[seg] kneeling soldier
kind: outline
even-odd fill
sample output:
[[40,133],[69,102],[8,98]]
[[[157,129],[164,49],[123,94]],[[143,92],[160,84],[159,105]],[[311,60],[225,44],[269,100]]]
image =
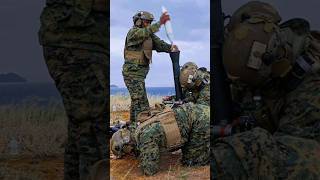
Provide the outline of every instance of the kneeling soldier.
[[163,107],[142,112],[138,116],[138,120],[140,123],[135,130],[135,132],[131,132],[125,128],[118,131],[112,136],[111,143],[111,147],[112,151],[118,158],[136,148],[139,154],[140,166],[146,175],[154,175],[158,170],[158,165],[160,157],[160,152],[167,151],[172,151],[182,148],[182,163],[185,165],[205,165],[209,163],[210,155],[210,107],[205,105],[188,103],[173,109]]

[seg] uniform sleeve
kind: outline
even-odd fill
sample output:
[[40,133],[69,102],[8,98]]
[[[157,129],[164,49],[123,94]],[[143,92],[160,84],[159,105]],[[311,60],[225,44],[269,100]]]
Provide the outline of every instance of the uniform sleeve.
[[192,92],[187,90],[186,88],[184,91],[183,89],[184,98],[185,96],[184,101],[187,102],[191,102],[195,103],[196,100],[195,97],[194,97]]
[[139,152],[140,166],[145,174],[147,175],[151,175],[155,174],[158,170],[159,169],[160,149],[160,145],[163,140],[164,136],[164,132],[161,130],[160,123],[155,123],[150,126],[145,128],[141,133],[139,138],[138,145]]
[[145,28],[139,28],[135,27],[130,30],[127,35],[127,44],[128,46],[132,46],[140,44],[154,33],[160,30],[160,24],[161,23],[157,22]]
[[199,92],[199,96],[196,102],[197,104],[210,105],[210,85],[208,84]]
[[152,34],[151,38],[152,36],[153,45],[153,49],[157,51],[158,52],[170,52],[171,50],[171,45],[162,40],[157,36],[153,34]]

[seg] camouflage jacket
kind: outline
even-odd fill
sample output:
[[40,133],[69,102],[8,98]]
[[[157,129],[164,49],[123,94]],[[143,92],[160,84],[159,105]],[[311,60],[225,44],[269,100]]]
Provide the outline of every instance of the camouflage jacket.
[[39,31],[39,40],[41,45],[46,46],[50,46],[71,48],[86,49],[106,53],[109,48],[108,38],[109,36],[108,19],[107,15],[109,10],[110,9],[106,8],[105,12],[97,11],[93,10],[94,1],[70,0],[47,0],[46,5],[42,12],[40,20],[41,20],[41,27]]
[[232,88],[234,101],[239,104],[242,111],[242,115],[247,116],[252,116],[257,121],[257,125],[267,130],[272,133],[275,132],[284,132],[291,135],[302,137],[315,138],[319,139],[320,135],[319,127],[320,123],[319,119],[316,117],[320,117],[320,113],[318,113],[320,106],[319,102],[317,100],[320,95],[320,74],[319,72],[314,72],[305,78],[301,84],[294,90],[288,93],[284,92],[280,82],[273,86],[266,88],[257,94],[261,96],[261,100],[253,100],[255,99],[253,91],[240,86],[233,86]]
[[155,33],[159,31],[160,27],[160,21],[149,26],[144,28],[140,28],[135,26],[129,30],[129,31],[126,38],[126,42],[128,50],[141,50],[142,46],[142,44],[146,39],[150,37],[152,38],[153,46],[153,50],[155,50],[158,52],[170,52],[171,45],[162,40],[153,33]]
[[[159,31],[160,25],[159,21],[145,28],[141,28],[135,27],[131,28],[128,33],[126,38],[126,42],[127,50],[138,51],[142,50],[142,45],[144,41],[150,37],[151,37],[153,45],[152,48],[158,52],[170,52],[171,45],[165,42],[158,37],[154,34],[155,32]],[[147,65],[142,65],[125,61],[123,68],[122,73],[125,78],[132,78],[145,79],[147,74],[149,71],[149,66]]]
[[185,97],[184,101],[189,102],[193,102],[197,104],[210,105],[210,84],[204,84],[201,88],[201,89],[187,90],[184,89],[183,93]]
[[[181,134],[183,145],[187,142],[194,145],[193,147],[184,145],[182,146],[183,160],[185,160],[188,165],[192,165],[198,163],[193,156],[191,159],[190,157],[195,154],[201,163],[208,163],[209,159],[210,133],[210,110],[209,106],[195,104],[191,103],[187,103],[174,109],[175,114],[178,125]],[[141,130],[137,140],[136,138],[137,148],[139,153],[140,165],[142,169],[146,175],[151,175],[155,174],[158,170],[158,165],[160,157],[160,152],[166,151],[166,140],[163,128],[159,122],[154,122],[154,123],[147,125],[142,131]],[[194,151],[203,155],[196,155]],[[192,159],[196,161],[193,162]]]
[[[283,92],[280,85],[275,85],[261,92],[263,98],[260,102],[252,100],[252,93],[248,89],[245,93],[232,95],[241,95],[240,105],[245,108],[243,113],[253,116],[258,122],[258,126],[263,128],[255,128],[251,130],[228,137],[216,140],[213,144],[213,155],[218,163],[222,163],[224,165],[219,165],[227,175],[228,172],[244,179],[281,179],[319,179],[320,175],[320,158],[319,154],[320,150],[320,105],[319,101],[320,93],[320,71],[309,74],[297,88],[287,94]],[[227,165],[233,162],[233,165]]]

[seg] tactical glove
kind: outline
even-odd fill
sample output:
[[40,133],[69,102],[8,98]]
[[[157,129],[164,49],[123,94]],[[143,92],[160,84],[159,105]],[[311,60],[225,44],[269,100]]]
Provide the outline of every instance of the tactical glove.
[[165,24],[169,19],[170,21],[170,17],[167,13],[163,13],[160,18],[160,25],[161,25]]

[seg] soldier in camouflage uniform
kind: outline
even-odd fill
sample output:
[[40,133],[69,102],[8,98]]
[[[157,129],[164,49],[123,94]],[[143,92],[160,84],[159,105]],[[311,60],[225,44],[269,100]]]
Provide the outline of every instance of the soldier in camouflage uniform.
[[209,163],[210,155],[210,110],[209,106],[199,104],[187,103],[172,109],[163,109],[158,112],[150,110],[144,118],[142,111],[138,116],[138,120],[141,122],[133,133],[126,129],[121,129],[112,136],[111,143],[112,152],[119,157],[128,152],[133,148],[129,146],[136,146],[139,154],[140,166],[146,175],[153,175],[158,171],[159,167],[160,152],[171,150],[175,150],[181,147],[182,151],[182,163],[189,166],[194,165],[205,165]]
[[[210,106],[210,72],[207,71],[205,67],[198,68],[198,67],[195,63],[191,62],[187,62],[182,66],[179,79],[182,88],[183,98],[184,96],[183,102],[192,102],[198,104],[202,104]],[[162,101],[172,101],[175,97],[176,96],[165,96]]]
[[[254,119],[259,127],[227,137],[215,139],[212,146],[212,162],[211,167],[213,179],[316,179],[320,179],[320,87],[320,32],[310,31],[308,22],[302,19],[293,19],[278,25],[281,18],[275,9],[269,4],[253,1],[240,8],[233,16],[227,29],[227,33],[224,48],[224,64],[232,83],[232,93],[233,101],[240,105],[242,111],[239,116]],[[236,22],[238,16],[246,19]]]
[[124,52],[124,58],[125,60],[122,73],[124,78],[124,81],[126,85],[131,97],[130,120],[133,124],[136,120],[136,117],[138,113],[149,108],[149,103],[147,97],[145,85],[145,79],[149,71],[149,65],[152,59],[152,50],[156,50],[158,52],[165,52],[178,51],[177,45],[171,45],[161,40],[154,33],[158,32],[160,28],[166,21],[170,19],[168,14],[164,14],[162,15],[159,22],[152,24],[151,23],[154,19],[153,15],[148,12],[144,11],[139,11],[133,18],[134,26],[129,31],[126,38]]
[[[91,0],[87,1],[77,0],[46,0],[46,6],[41,15],[41,27],[39,33],[40,42],[43,47],[45,60],[50,74],[55,82],[57,88],[61,94],[68,118],[68,137],[65,149],[64,164],[64,179],[69,180],[85,179],[88,177],[89,169],[95,162],[108,157],[107,132],[108,115],[107,112],[107,98],[109,94],[108,87],[108,62],[109,56],[108,52],[109,48],[108,39],[109,34],[108,21],[108,9],[106,0]],[[106,163],[103,167],[107,167]]]
[[199,104],[210,105],[210,72],[207,71],[205,67],[198,68],[197,65],[191,62],[188,62],[182,66],[180,74],[180,78],[179,78],[185,99],[183,100],[186,102],[193,102]]

